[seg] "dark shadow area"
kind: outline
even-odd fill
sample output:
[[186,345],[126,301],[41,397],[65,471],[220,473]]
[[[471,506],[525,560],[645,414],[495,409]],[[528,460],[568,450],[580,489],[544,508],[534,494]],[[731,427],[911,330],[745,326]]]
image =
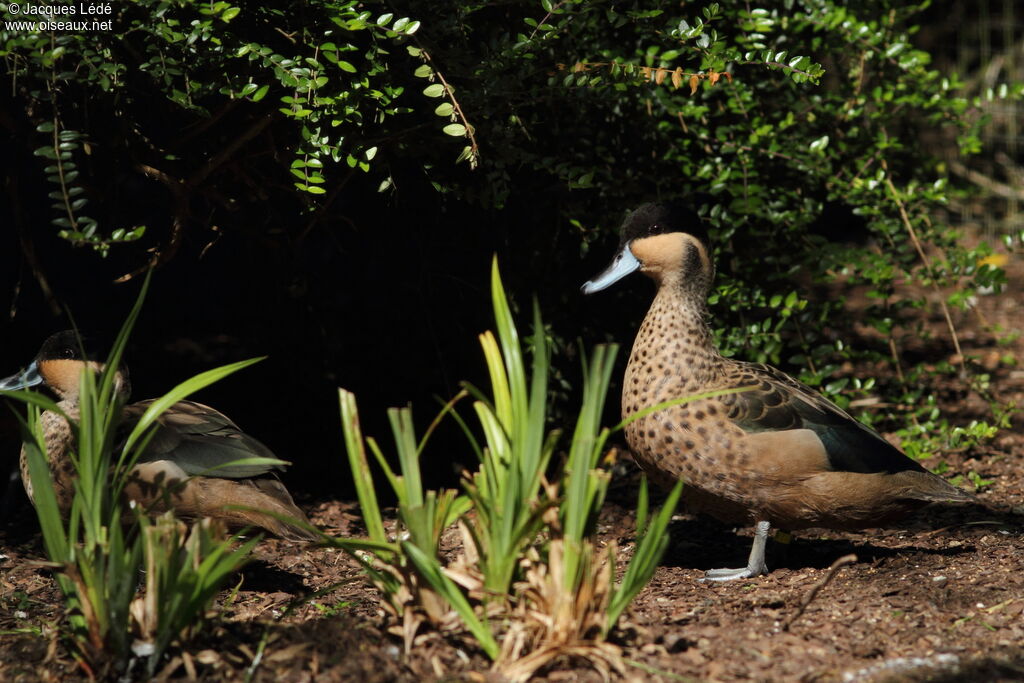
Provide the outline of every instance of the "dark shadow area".
[[[935,548],[918,545],[902,545],[898,548],[889,548],[861,541],[853,531],[850,538],[841,538],[847,532],[817,529],[806,529],[794,533],[791,543],[779,543],[770,538],[767,550],[767,561],[770,569],[825,569],[841,556],[852,553],[857,555],[859,563],[873,563],[884,559],[919,553],[943,557],[953,557],[977,551],[969,542],[953,547]],[[662,562],[664,566],[705,570],[715,568],[744,566],[751,548],[752,526],[744,530],[722,523],[707,515],[686,515],[673,521],[669,529],[673,540]],[[999,532],[1019,535],[1022,529],[1020,516],[1012,513],[996,511],[978,505],[962,508],[933,506],[919,511],[893,528],[911,534],[937,535],[954,530],[962,533],[972,530],[980,534]]]
[[[300,575],[283,570],[258,558],[253,558],[239,573],[238,577],[233,578],[232,582],[236,584],[241,580],[241,590],[271,593],[283,592],[295,595],[302,595],[308,591],[304,584]],[[300,552],[298,547],[295,552]]]

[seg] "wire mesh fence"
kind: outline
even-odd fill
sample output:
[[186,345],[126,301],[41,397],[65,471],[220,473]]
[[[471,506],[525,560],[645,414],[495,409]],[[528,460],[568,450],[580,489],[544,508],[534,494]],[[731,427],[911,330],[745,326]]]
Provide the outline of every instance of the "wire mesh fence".
[[935,3],[929,11],[929,18],[919,36],[922,46],[936,56],[936,66],[944,73],[956,72],[962,80],[967,94],[978,97],[979,110],[965,115],[985,116],[986,122],[981,130],[982,150],[979,155],[961,156],[955,144],[944,144],[941,152],[953,176],[978,188],[980,192],[951,206],[953,220],[980,226],[983,237],[990,238],[1024,229],[1024,101],[1014,95],[1014,88],[1024,84],[1024,3],[1019,0],[955,0]]

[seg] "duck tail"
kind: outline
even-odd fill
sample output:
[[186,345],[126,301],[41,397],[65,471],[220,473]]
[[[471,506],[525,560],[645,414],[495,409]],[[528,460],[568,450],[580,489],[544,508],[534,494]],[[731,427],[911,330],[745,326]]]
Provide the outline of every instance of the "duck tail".
[[905,471],[894,475],[906,479],[904,483],[906,487],[903,493],[908,498],[928,502],[963,504],[978,503],[977,497],[971,493],[952,485],[942,477],[926,471]]
[[[313,526],[305,513],[295,504],[291,496],[282,483],[275,478],[250,480],[259,491],[251,505],[254,510],[242,512],[248,513],[250,522],[283,539],[295,541],[315,541],[319,539],[318,533],[300,525],[302,524]],[[291,518],[300,524],[294,524],[281,518]]]
[[[320,538],[318,534],[305,528],[285,522],[265,514],[254,513],[252,520],[253,524],[259,526],[279,538],[286,540],[298,542],[316,542]],[[290,516],[298,518],[301,514],[303,521],[307,521],[301,511],[296,508],[297,515],[294,511]]]

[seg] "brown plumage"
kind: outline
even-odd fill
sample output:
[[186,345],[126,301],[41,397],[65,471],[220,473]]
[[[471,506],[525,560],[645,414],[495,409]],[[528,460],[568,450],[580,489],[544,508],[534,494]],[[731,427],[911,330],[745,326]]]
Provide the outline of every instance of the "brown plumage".
[[623,225],[620,250],[610,268],[582,288],[586,294],[601,290],[637,269],[655,280],[658,290],[637,335],[624,377],[622,407],[624,419],[652,405],[709,391],[745,388],[749,390],[672,406],[640,418],[626,427],[626,437],[639,465],[662,483],[684,480],[688,505],[730,523],[756,524],[755,542],[747,568],[708,571],[708,579],[726,580],[765,574],[764,543],[770,526],[791,530],[811,527],[858,529],[886,524],[929,502],[969,502],[974,498],[931,473],[815,391],[773,367],[724,358],[715,347],[707,321],[706,297],[715,272],[699,218],[675,205],[648,204],[631,213]]
[[[182,519],[209,517],[221,519],[231,528],[257,526],[281,538],[296,540],[316,540],[316,534],[275,518],[269,512],[309,523],[273,470],[283,470],[281,465],[237,463],[242,459],[258,457],[275,458],[271,450],[239,429],[230,419],[213,408],[191,401],[180,401],[169,408],[158,419],[152,437],[130,473],[124,494],[152,515],[172,509]],[[79,384],[83,367],[88,364],[98,373],[103,365],[82,358],[77,337],[70,331],[50,336],[30,367],[18,375],[0,381],[0,389],[12,390],[43,383],[58,399],[57,404],[74,422],[79,418]],[[74,468],[69,455],[74,449],[74,434],[68,422],[56,412],[46,411],[40,416],[58,503],[65,516],[70,509],[74,492]],[[124,406],[119,430],[126,436],[153,401],[149,400]],[[20,462],[22,479],[28,496],[34,500],[26,453],[23,447]],[[125,373],[118,372],[114,388],[126,399],[130,389]],[[254,510],[226,509],[230,506],[247,506]]]

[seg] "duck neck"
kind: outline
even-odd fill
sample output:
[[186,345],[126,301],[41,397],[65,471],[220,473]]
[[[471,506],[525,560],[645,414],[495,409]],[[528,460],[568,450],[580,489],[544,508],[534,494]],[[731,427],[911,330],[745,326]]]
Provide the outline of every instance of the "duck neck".
[[641,348],[658,357],[660,362],[686,377],[688,384],[698,385],[712,378],[720,365],[722,358],[717,349],[708,322],[708,313],[705,288],[666,279],[660,283],[659,289],[638,335],[634,351]]
[[709,357],[720,358],[709,323],[709,314],[707,304],[707,289],[703,287],[674,285],[666,282],[659,290],[656,298],[663,298],[663,306],[675,308],[677,319],[675,332],[683,337],[687,337],[692,351]]

